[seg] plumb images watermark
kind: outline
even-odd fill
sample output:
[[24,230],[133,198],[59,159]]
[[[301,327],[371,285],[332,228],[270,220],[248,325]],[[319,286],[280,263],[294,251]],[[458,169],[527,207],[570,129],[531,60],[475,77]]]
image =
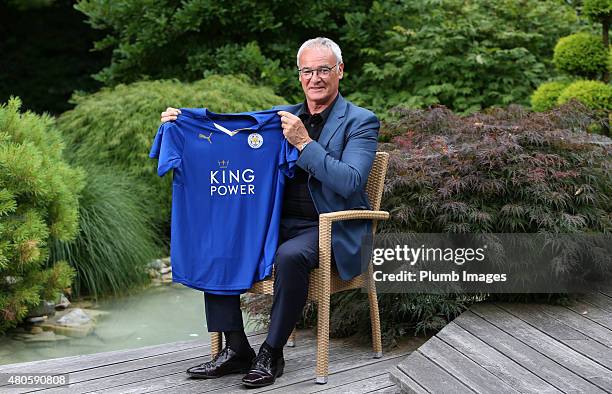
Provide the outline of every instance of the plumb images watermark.
[[463,270],[459,271],[452,271],[445,273],[437,273],[427,270],[421,270],[417,272],[419,273],[406,271],[395,273],[384,273],[380,271],[373,271],[373,279],[377,282],[385,281],[398,282],[457,282],[483,282],[489,284],[496,282],[503,282],[507,281],[507,273],[500,273],[490,274],[492,273],[482,274],[470,273]]
[[362,247],[362,268],[366,271],[368,263],[372,262],[372,275],[369,279],[374,281],[378,292],[387,293],[543,293],[559,293],[592,291],[612,281],[612,234],[465,234],[385,234],[364,237]]
[[65,386],[69,385],[69,374],[65,373],[64,374],[50,373],[0,373],[0,387],[7,388],[47,388]]

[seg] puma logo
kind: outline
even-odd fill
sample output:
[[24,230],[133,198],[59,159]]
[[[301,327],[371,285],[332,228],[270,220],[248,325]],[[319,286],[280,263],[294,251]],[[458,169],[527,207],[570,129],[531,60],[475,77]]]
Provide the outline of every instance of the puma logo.
[[212,143],[211,138],[213,133],[211,132],[209,136],[207,136],[203,134],[199,134],[198,138],[204,139],[208,140],[209,143]]

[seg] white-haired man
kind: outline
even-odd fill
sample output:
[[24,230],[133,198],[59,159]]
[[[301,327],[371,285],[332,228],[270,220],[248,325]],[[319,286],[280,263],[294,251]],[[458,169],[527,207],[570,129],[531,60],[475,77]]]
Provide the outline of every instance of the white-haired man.
[[[195,378],[214,378],[233,373],[246,373],[242,380],[245,385],[259,387],[273,384],[284,368],[283,348],[306,303],[310,271],[318,266],[318,214],[327,212],[351,209],[369,209],[365,188],[376,150],[379,121],[374,114],[347,101],[339,94],[339,82],[343,77],[344,65],[340,48],[331,39],[318,37],[305,42],[298,50],[297,61],[300,82],[305,95],[305,102],[295,105],[278,107],[284,136],[300,153],[295,177],[287,180],[284,196],[279,243],[274,262],[275,268],[274,299],[271,311],[269,333],[256,356],[244,332],[239,296],[216,295],[205,293],[205,306],[208,329],[212,332],[223,332],[226,339],[226,346],[215,359],[188,369],[188,375]],[[370,221],[347,221],[334,224],[332,239],[333,258],[339,273],[344,280],[360,274],[360,243],[363,235],[371,231]],[[169,108],[161,114],[162,122],[175,120],[181,110]]]

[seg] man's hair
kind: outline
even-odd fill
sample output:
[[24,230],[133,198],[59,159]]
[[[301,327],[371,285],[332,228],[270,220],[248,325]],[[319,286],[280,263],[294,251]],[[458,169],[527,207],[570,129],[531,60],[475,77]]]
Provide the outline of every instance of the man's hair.
[[304,49],[316,47],[321,48],[327,48],[331,50],[334,55],[336,59],[337,64],[341,64],[343,63],[341,50],[339,46],[332,40],[328,38],[322,37],[318,37],[306,41],[302,44],[297,53],[297,65],[300,69],[300,56]]

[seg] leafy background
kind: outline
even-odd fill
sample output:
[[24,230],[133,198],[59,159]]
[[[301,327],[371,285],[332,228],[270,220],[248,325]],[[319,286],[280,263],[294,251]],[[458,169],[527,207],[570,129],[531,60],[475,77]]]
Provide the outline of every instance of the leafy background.
[[[610,232],[610,140],[590,133],[609,133],[612,88],[608,82],[612,58],[607,43],[601,40],[612,18],[612,3],[608,0],[501,0],[327,1],[97,0],[8,0],[0,4],[0,53],[0,104],[0,137],[0,278],[0,314],[5,320],[0,331],[18,323],[42,299],[52,299],[71,285],[73,295],[99,297],[120,294],[147,284],[146,263],[167,251],[170,179],[158,179],[146,152],[159,123],[159,113],[168,106],[207,106],[219,113],[257,109],[304,100],[296,73],[296,47],[307,38],[326,35],[341,44],[346,68],[340,91],[349,99],[376,112],[383,121],[379,147],[393,153],[383,206],[394,215],[383,231],[517,231]],[[393,344],[400,336],[436,330],[484,295],[419,295],[381,295],[380,304],[385,341]],[[369,331],[367,303],[362,293],[351,292],[333,297],[332,332],[337,336]],[[40,170],[41,152],[53,151],[53,165],[71,176],[53,178],[62,193],[50,193],[39,185],[26,190],[7,174],[28,174],[39,182],[51,173]],[[246,307],[254,317],[267,320],[268,304],[252,302]],[[306,308],[302,325],[311,325],[315,315],[312,307]],[[59,223],[70,223],[70,231],[53,231]],[[542,295],[544,299],[560,301],[564,296]]]

